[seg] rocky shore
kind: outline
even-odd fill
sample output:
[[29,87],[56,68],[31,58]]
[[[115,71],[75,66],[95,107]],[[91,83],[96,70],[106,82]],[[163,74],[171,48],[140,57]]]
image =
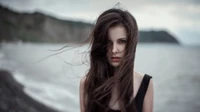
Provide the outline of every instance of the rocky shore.
[[0,112],[59,112],[51,108],[46,106],[35,100],[26,94],[23,90],[24,86],[19,83],[15,80],[10,72],[4,70],[0,70]]

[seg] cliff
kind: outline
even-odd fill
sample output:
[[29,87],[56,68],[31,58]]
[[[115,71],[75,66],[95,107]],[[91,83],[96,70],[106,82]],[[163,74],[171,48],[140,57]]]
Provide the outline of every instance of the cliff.
[[64,20],[60,20],[50,16],[42,14],[43,13],[36,12],[32,14],[24,13],[17,13],[6,8],[2,7],[0,7],[0,41],[16,41],[21,40],[27,42],[27,41],[34,42],[68,42],[81,41],[85,40],[85,37],[88,37],[92,27],[92,25],[87,23],[79,22]]
[[[0,6],[0,42],[3,41],[9,41],[7,42],[13,41],[34,42],[48,42],[55,43],[76,42],[81,42],[87,39],[88,38],[93,26],[92,24],[81,22],[65,20],[62,20],[37,12],[31,14],[27,13],[18,13],[11,10],[7,8]],[[152,42],[173,43],[178,43],[178,41],[171,35],[168,32],[164,31],[140,31],[139,34],[139,42],[148,42],[152,43]]]

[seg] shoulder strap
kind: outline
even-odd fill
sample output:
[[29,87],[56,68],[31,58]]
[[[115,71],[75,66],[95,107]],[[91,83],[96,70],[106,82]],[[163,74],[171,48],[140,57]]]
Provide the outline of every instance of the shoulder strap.
[[135,99],[136,103],[136,106],[139,112],[142,112],[142,108],[145,95],[148,88],[149,82],[152,77],[146,74],[145,74],[142,81],[139,89],[137,95]]

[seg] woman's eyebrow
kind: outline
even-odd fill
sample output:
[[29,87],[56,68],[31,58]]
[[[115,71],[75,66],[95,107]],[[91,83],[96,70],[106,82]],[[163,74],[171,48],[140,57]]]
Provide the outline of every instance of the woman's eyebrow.
[[121,39],[128,39],[125,37],[120,37],[122,38],[118,38]]

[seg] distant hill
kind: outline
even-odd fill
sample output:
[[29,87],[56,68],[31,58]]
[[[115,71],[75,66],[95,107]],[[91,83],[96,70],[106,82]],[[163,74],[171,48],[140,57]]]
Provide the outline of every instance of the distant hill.
[[[93,25],[88,23],[73,21],[65,20],[61,20],[38,12],[32,13],[34,14],[24,13],[18,13],[11,10],[0,5],[0,42],[3,41],[13,41],[34,42],[49,42],[53,43],[74,42],[80,42],[86,40],[91,32]],[[175,38],[165,31],[140,31],[139,34],[139,42],[161,42],[178,43],[178,42]]]
[[167,32],[165,31],[140,31],[139,34],[139,42],[146,42],[161,43],[179,43],[174,37]]
[[24,13],[17,13],[1,6],[0,9],[0,41],[18,41],[18,40],[34,42],[68,42],[81,41],[85,40],[86,37],[88,37],[90,32],[91,32],[92,25],[87,23],[79,22],[64,20],[60,20],[53,17],[42,14],[43,13],[36,12],[32,14]]

